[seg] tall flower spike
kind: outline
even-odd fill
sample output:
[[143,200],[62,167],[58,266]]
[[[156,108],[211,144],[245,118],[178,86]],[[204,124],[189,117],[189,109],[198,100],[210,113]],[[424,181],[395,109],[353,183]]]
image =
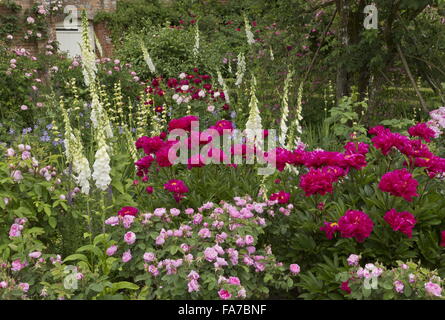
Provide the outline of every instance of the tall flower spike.
[[223,90],[225,98],[226,103],[230,104],[230,100],[228,92],[228,88],[224,80],[220,71],[218,69],[217,74],[218,78],[218,82],[221,87],[223,87]]
[[248,44],[251,45],[255,43],[254,36],[251,30],[251,28],[250,24],[246,15],[244,13],[245,30]]
[[293,71],[289,71],[285,80],[284,86],[284,90],[282,100],[282,109],[281,114],[282,114],[280,126],[280,131],[279,142],[281,146],[285,146],[288,128],[287,124],[289,112],[288,100],[289,92],[292,82],[291,82],[293,74]]
[[249,115],[248,119],[246,123],[246,135],[247,141],[255,141],[256,145],[256,134],[262,130],[262,121],[258,107],[258,100],[256,96],[256,78],[252,75],[251,90],[251,98],[249,104]]
[[148,66],[152,74],[155,74],[156,70],[155,66],[149,54],[148,50],[142,40],[140,40],[140,46],[143,54],[144,60]]
[[245,58],[244,54],[240,52],[238,55],[237,61],[237,65],[236,80],[235,85],[239,87],[241,85],[244,75],[246,71],[246,65]]
[[89,86],[95,79],[97,70],[96,61],[95,55],[92,48],[89,33],[89,25],[87,16],[85,10],[82,13],[82,40],[80,46],[81,52],[82,66],[82,70],[84,78],[85,85]]
[[94,34],[95,44],[101,57],[103,57],[103,50],[99,40],[96,33],[94,31]]
[[110,158],[108,154],[108,149],[104,132],[100,130],[97,130],[97,134],[98,148],[95,155],[95,161],[93,165],[93,172],[92,176],[97,186],[100,190],[105,191],[108,187],[111,182],[110,172],[111,172],[110,162]]
[[292,122],[287,139],[287,148],[290,149],[301,144],[301,140],[300,137],[302,133],[301,122],[303,118],[302,115],[302,103],[303,87],[304,83],[300,83],[298,91],[297,104],[296,112],[295,116],[295,120]]
[[195,42],[193,50],[193,54],[195,58],[197,57],[199,53],[200,43],[200,37],[199,26],[197,22],[195,25]]
[[69,145],[72,146],[73,162],[73,170],[77,175],[75,178],[76,181],[81,188],[81,192],[85,194],[89,194],[90,189],[90,185],[89,180],[91,177],[91,171],[89,162],[83,153],[83,147],[80,138],[80,132],[76,129],[76,135],[71,134],[71,139],[72,143]]
[[269,47],[270,51],[269,49],[271,61],[274,61],[274,54],[271,46]]
[[65,152],[67,159],[67,161],[72,163],[73,172],[77,175],[73,177],[81,188],[82,193],[87,194],[89,193],[90,187],[89,180],[91,176],[91,172],[88,160],[86,158],[83,153],[83,146],[81,142],[80,136],[80,132],[76,131],[76,135],[74,135],[70,123],[68,114],[64,107],[63,98],[61,96],[60,105],[61,109],[65,127],[65,136],[64,138]]

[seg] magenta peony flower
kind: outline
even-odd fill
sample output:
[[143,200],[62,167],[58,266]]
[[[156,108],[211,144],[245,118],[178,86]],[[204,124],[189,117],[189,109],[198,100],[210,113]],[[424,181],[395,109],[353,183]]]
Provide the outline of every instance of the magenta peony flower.
[[228,131],[231,133],[234,128],[233,124],[231,121],[225,120],[220,120],[219,122],[218,120],[214,126],[210,126],[210,129],[214,129],[217,130],[220,135],[224,135],[222,134]]
[[122,208],[122,209],[118,211],[118,215],[122,217],[124,217],[126,215],[137,216],[137,215],[139,211],[137,208],[129,206],[125,207]]
[[324,222],[324,226],[320,227],[320,230],[325,232],[327,239],[331,240],[336,232],[339,230],[339,226],[338,223],[334,222],[333,223],[329,222]]
[[344,147],[346,154],[352,155],[353,154],[359,154],[366,155],[369,151],[369,145],[365,143],[361,142],[348,142]]
[[347,238],[355,238],[357,242],[363,242],[371,233],[373,229],[374,224],[372,220],[362,211],[348,210],[338,221],[339,230],[342,237]]
[[385,213],[384,219],[391,227],[395,231],[399,231],[405,234],[410,238],[412,237],[412,230],[416,224],[416,220],[414,216],[409,212],[397,212],[394,208],[389,211]]
[[289,202],[290,197],[290,193],[288,193],[283,190],[279,191],[281,192],[271,194],[271,195],[269,198],[269,200],[273,201],[277,200],[279,204],[285,204]]
[[351,292],[351,288],[349,286],[349,281],[345,281],[341,283],[340,289],[348,294],[352,293]]
[[335,177],[330,173],[325,170],[321,169],[311,169],[310,171],[302,176],[301,177],[299,186],[305,191],[305,195],[308,196],[315,194],[325,195],[327,193],[333,193],[333,184],[335,181]]
[[306,152],[304,156],[304,165],[311,168],[319,168],[325,166],[345,167],[346,165],[343,153],[320,150],[314,150],[316,151]]
[[418,196],[416,189],[418,185],[417,180],[413,179],[411,174],[405,168],[400,170],[395,170],[391,172],[386,173],[381,179],[379,184],[379,188],[383,191],[388,192],[392,195],[402,197],[408,201],[412,201],[412,197]]
[[431,138],[434,138],[436,134],[435,135],[435,131],[428,127],[429,126],[425,123],[419,123],[409,128],[408,131],[409,134],[414,137],[419,137],[423,139],[424,141],[429,142],[431,141]]
[[192,130],[191,129],[191,123],[195,121],[195,122],[199,122],[199,117],[191,115],[177,119],[173,119],[169,122],[168,126],[168,130],[169,132],[175,129],[182,129],[188,131]]
[[167,191],[172,192],[175,199],[178,203],[184,196],[184,193],[188,193],[189,191],[188,187],[185,184],[182,180],[171,179],[173,180],[169,180],[165,185],[164,183],[164,187]]

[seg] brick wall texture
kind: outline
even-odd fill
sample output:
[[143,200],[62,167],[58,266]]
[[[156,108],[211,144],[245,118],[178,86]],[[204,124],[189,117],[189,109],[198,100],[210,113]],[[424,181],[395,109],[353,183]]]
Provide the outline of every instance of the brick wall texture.
[[[77,7],[79,11],[79,17],[80,15],[80,10],[86,9],[88,18],[92,20],[98,11],[102,11],[111,12],[116,10],[116,4],[117,0],[63,0],[63,6],[69,5],[73,5]],[[113,50],[110,34],[105,24],[106,23],[98,23],[94,25],[94,30],[103,50],[103,55],[107,57],[112,56]],[[34,41],[30,41],[20,40],[20,36],[15,36],[13,43],[13,47],[24,48],[34,54],[42,50],[45,45],[45,43]],[[41,1],[27,0],[15,0],[15,3],[21,6],[22,10],[18,13],[14,13],[0,3],[0,15],[5,15],[18,14],[20,19],[24,19],[23,15],[26,10],[31,8],[36,3],[41,3]],[[53,18],[49,21],[49,29],[48,31],[51,38],[55,40],[55,29],[56,23],[62,20],[62,15],[57,18]]]

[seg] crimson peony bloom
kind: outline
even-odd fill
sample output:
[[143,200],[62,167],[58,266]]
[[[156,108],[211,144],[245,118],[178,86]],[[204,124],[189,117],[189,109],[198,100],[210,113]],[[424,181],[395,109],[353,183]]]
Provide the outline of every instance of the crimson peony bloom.
[[142,148],[147,155],[152,154],[150,153],[155,153],[163,147],[164,147],[166,143],[158,136],[152,137],[142,136],[136,141],[135,145],[137,149],[141,149]]
[[340,288],[341,290],[347,292],[345,293],[350,294],[352,290],[351,289],[349,286],[349,279],[348,281],[342,282]]
[[325,166],[347,167],[346,163],[343,153],[320,150],[314,150],[316,151],[306,152],[305,157],[304,165],[311,168],[311,167],[318,168]]
[[405,212],[397,212],[394,208],[389,211],[385,213],[384,219],[391,227],[395,231],[399,231],[405,234],[410,238],[412,237],[412,230],[416,224],[416,220],[414,216],[409,212],[403,211]]
[[440,174],[443,174],[445,171],[445,159],[435,156],[431,157],[433,158],[415,158],[414,165],[417,167],[425,167],[426,171],[430,178],[433,178]]
[[171,120],[168,125],[168,130],[169,132],[175,129],[182,129],[188,131],[192,130],[191,129],[191,123],[194,121],[198,122],[199,121],[199,117],[191,115],[189,116],[185,116],[181,118]]
[[405,169],[396,170],[386,173],[381,179],[379,184],[379,188],[384,192],[388,192],[392,195],[402,197],[409,202],[412,201],[412,197],[418,196],[416,189],[418,185],[417,180],[413,179],[411,173]]
[[271,194],[271,195],[269,198],[269,200],[276,201],[274,200],[278,200],[278,203],[283,204],[285,204],[289,202],[290,197],[290,193],[288,193],[283,190],[279,191],[281,192]]
[[344,147],[346,154],[361,154],[365,156],[369,151],[369,145],[365,143],[361,142],[348,142]]
[[122,217],[126,216],[124,215],[136,216],[138,214],[139,210],[137,208],[129,206],[125,207],[121,208],[122,209],[118,211],[118,215]]
[[165,185],[164,183],[164,188],[170,192],[178,194],[188,193],[190,191],[189,190],[185,183],[181,180],[172,179],[174,180],[169,180]]
[[305,195],[308,196],[315,194],[325,195],[327,193],[333,193],[333,184],[337,179],[337,174],[343,169],[336,167],[326,167],[328,168],[316,169],[312,169],[301,177],[299,186],[305,191]]
[[322,227],[320,227],[320,231],[324,231],[326,235],[327,239],[331,240],[337,231],[339,231],[339,227],[338,223],[334,222],[324,222],[324,226]]
[[429,142],[432,140],[430,139],[435,137],[435,131],[428,127],[426,123],[419,123],[409,128],[408,131],[409,134],[414,137],[419,137],[423,139],[424,141]]
[[225,120],[219,120],[221,121],[217,121],[215,125],[210,127],[210,129],[213,129],[217,130],[220,135],[223,135],[225,129],[231,132],[234,128],[233,124],[231,121]]
[[346,162],[349,166],[358,170],[361,170],[364,166],[365,168],[367,164],[365,156],[362,154],[356,153],[358,154],[346,154],[344,157]]
[[357,242],[364,242],[365,238],[369,237],[373,229],[374,224],[372,220],[362,211],[348,210],[345,215],[340,218],[338,222],[339,228],[340,233],[343,238],[355,238]]
[[381,150],[382,154],[386,156],[392,149],[394,147],[400,150],[404,145],[409,143],[410,139],[409,138],[398,133],[392,133],[390,130],[387,129],[371,139],[375,148]]
[[406,142],[398,147],[399,151],[404,154],[410,157],[416,158],[420,157],[431,158],[435,155],[429,150],[428,146],[422,143],[421,140],[407,140]]

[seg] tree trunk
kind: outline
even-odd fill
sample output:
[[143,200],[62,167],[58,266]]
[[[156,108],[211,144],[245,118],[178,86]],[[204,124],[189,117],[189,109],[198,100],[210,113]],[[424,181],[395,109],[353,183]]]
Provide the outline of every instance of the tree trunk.
[[[348,29],[350,6],[350,0],[336,0],[337,10],[340,17],[340,25],[338,34],[341,45],[344,53],[346,51],[350,41]],[[339,62],[337,67],[336,88],[336,94],[337,102],[343,97],[349,95],[350,91],[350,87],[349,83],[348,74],[344,61],[344,57],[339,56]]]

